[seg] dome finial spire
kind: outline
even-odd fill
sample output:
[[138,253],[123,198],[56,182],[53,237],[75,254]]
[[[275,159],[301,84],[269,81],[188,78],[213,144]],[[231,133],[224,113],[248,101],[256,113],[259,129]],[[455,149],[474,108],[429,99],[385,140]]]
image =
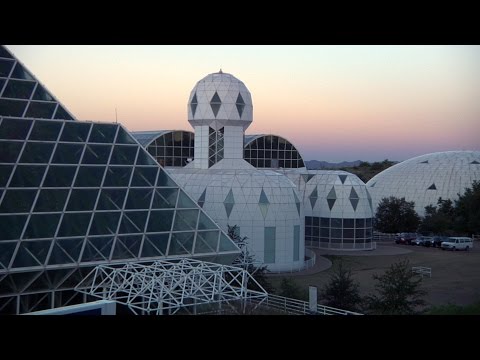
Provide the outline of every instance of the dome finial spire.
[[221,68],[220,67],[219,73],[222,74],[223,72]]

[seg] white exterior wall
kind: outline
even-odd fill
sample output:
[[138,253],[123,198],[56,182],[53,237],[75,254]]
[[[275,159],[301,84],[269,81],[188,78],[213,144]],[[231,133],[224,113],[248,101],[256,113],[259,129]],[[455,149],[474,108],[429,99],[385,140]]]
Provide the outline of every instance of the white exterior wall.
[[[294,169],[288,170],[278,170],[285,175],[296,185],[304,211],[304,216],[308,216],[328,218],[357,219],[361,219],[372,218],[374,214],[372,208],[370,195],[365,184],[356,175],[343,171],[308,170],[302,169]],[[371,250],[373,242],[347,243],[342,242],[338,244],[332,243],[328,246],[347,250]],[[327,198],[332,188],[335,189],[336,201],[330,210],[328,203]],[[351,190],[353,188],[358,196],[358,200],[355,210],[350,200]],[[317,189],[317,197],[313,207],[310,197],[315,188]],[[340,175],[344,177],[343,183],[339,175]]]
[[[241,236],[247,236],[250,247],[257,261],[264,262],[264,237],[265,227],[276,227],[275,252],[275,264],[266,264],[271,271],[286,271],[300,269],[304,266],[305,249],[304,236],[304,221],[303,210],[300,205],[300,215],[295,202],[295,187],[287,178],[277,173],[267,170],[218,170],[214,169],[202,170],[172,168],[167,170],[178,183],[197,202],[206,188],[207,189],[203,208],[217,223],[221,228],[227,230],[227,225],[239,225]],[[300,226],[299,247],[299,261],[294,261],[294,225]],[[259,204],[262,188],[269,202],[268,209],[264,218]],[[228,217],[224,202],[228,195],[231,189],[235,203]]]
[[242,127],[236,126],[224,126],[224,159],[243,159],[244,149],[244,132]]
[[209,135],[209,126],[203,125],[198,125],[194,127],[195,135],[195,141],[194,156],[193,167],[201,169],[208,169],[208,157]]
[[[415,201],[415,212],[424,217],[426,205],[437,205],[438,198],[454,200],[458,199],[458,193],[463,194],[466,188],[470,188],[474,180],[480,181],[480,151],[448,151],[422,155],[399,163],[381,172],[367,182],[367,187],[372,197],[374,212],[382,198],[393,196],[399,198],[403,197],[408,201]],[[434,184],[436,189],[427,189]]]

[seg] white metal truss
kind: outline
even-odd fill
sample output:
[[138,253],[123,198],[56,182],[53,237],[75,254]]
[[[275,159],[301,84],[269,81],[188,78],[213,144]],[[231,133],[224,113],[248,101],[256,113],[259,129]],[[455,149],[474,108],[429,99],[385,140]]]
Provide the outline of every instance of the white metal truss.
[[[77,285],[76,290],[105,300],[112,300],[127,306],[135,314],[173,314],[181,309],[199,305],[251,299],[261,302],[267,299],[268,294],[247,271],[237,267],[201,261],[187,258],[177,260],[159,260],[148,264],[142,263],[129,263],[121,265],[99,265],[94,269]],[[253,287],[261,290],[252,290]]]

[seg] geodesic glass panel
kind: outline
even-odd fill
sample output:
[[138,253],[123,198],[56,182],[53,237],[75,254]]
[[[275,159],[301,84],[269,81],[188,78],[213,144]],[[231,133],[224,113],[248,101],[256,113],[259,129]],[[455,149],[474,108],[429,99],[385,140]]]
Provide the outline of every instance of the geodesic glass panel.
[[31,142],[27,142],[24,149],[21,157],[20,162],[25,163],[48,163],[50,159],[51,155],[53,151],[54,145],[53,143],[45,143]]
[[167,248],[170,235],[168,232],[164,234],[146,234],[145,236],[143,245],[141,253],[141,257],[148,257],[165,256]]
[[0,213],[20,213],[29,212],[35,198],[37,190],[7,190],[5,194],[2,202],[0,208]]
[[22,140],[26,139],[28,133],[30,129],[32,122],[31,120],[25,120],[11,119],[7,118],[2,120],[0,124],[0,139]]
[[35,212],[58,212],[63,210],[65,203],[69,190],[63,189],[42,189],[37,199],[35,207]]
[[177,206],[177,208],[195,208],[197,207],[195,203],[181,190],[180,191]]
[[48,263],[49,265],[73,263],[77,262],[83,245],[83,238],[79,239],[59,239],[55,240],[50,257],[49,256]]
[[52,240],[38,240],[34,241],[21,241],[12,266],[16,268],[36,266],[41,266],[44,264],[52,242]]
[[28,71],[18,62],[17,62],[15,67],[13,71],[10,76],[11,76],[11,78],[27,80],[34,80],[34,79]]
[[153,191],[152,189],[130,189],[129,192],[125,209],[149,209],[152,195]]
[[22,148],[22,143],[18,142],[2,141],[0,141],[0,162],[5,163],[14,163],[16,162]]
[[52,163],[63,164],[78,164],[84,148],[84,144],[63,143],[59,143],[56,148],[54,156],[53,155]]
[[46,169],[46,166],[21,165],[19,164],[16,168],[12,178],[10,182],[10,187],[35,187],[39,186],[43,177],[44,173]]
[[154,199],[152,204],[152,208],[173,208],[176,206],[177,196],[179,190],[175,188],[165,188],[163,189],[157,189],[155,190]]
[[171,237],[169,250],[167,256],[188,254],[192,254],[194,238],[195,234],[194,232],[183,232],[181,233],[172,233]]
[[78,172],[75,182],[74,187],[97,187],[101,184],[105,170],[105,167],[91,166],[80,166]]
[[142,236],[138,235],[134,235],[132,236],[122,236],[117,238],[113,252],[112,256],[112,260],[115,259],[122,259],[137,258],[139,252],[142,239]]
[[148,215],[148,211],[129,211],[123,213],[120,228],[118,233],[123,233],[127,234],[132,233],[142,233],[144,232],[146,220]]
[[175,216],[175,221],[174,225],[173,230],[195,230],[196,228],[197,221],[198,215],[199,210],[177,210]]
[[132,146],[128,146],[116,145],[113,150],[110,162],[110,164],[127,165],[129,165],[134,164],[137,151],[137,147]]
[[120,216],[120,212],[96,212],[94,215],[89,233],[91,235],[101,235],[114,234],[116,233],[119,220]]
[[86,123],[74,122],[65,122],[61,137],[60,138],[61,141],[70,142],[86,142],[90,129],[91,124]]
[[98,210],[120,210],[123,208],[123,204],[125,199],[127,190],[125,189],[102,189],[101,192],[97,207]]
[[33,214],[31,216],[24,235],[23,238],[26,239],[49,238],[53,238],[60,218],[60,214]]
[[38,84],[35,90],[35,92],[32,99],[34,100],[49,101],[54,101],[53,97],[44,89],[42,85]]
[[31,140],[54,141],[56,141],[62,126],[62,122],[50,121],[35,121],[31,132],[29,138]]
[[0,165],[0,187],[5,187],[9,179],[13,169],[13,165]]
[[19,239],[28,216],[26,215],[2,215],[0,218],[0,229],[2,229],[2,233],[0,241],[5,240],[14,240]]
[[174,210],[161,210],[159,211],[151,211],[149,221],[148,220],[147,232],[157,232],[170,231],[171,229]]
[[43,185],[45,187],[70,187],[72,183],[76,170],[76,167],[72,166],[54,166],[50,165]]
[[130,167],[115,167],[111,166],[107,168],[105,179],[103,186],[106,187],[121,187],[128,186],[130,180],[130,176],[133,169]]
[[33,91],[36,82],[16,80],[10,80],[7,84],[3,93],[2,97],[9,98],[25,99],[29,99]]
[[148,187],[155,186],[156,176],[157,176],[158,168],[156,167],[136,167],[134,171],[133,177],[132,179],[131,186]]
[[80,236],[85,235],[92,215],[92,213],[66,213],[63,217],[58,234],[58,237],[67,237]]
[[73,120],[74,120],[60,104],[59,104],[57,108],[56,112],[54,116],[54,119]]
[[26,117],[36,118],[51,119],[55,110],[56,106],[56,103],[50,103],[31,101],[26,113],[25,116]]
[[106,164],[109,158],[111,149],[112,147],[109,145],[95,145],[87,144],[82,160],[82,164]]
[[69,201],[67,207],[66,211],[84,211],[93,210],[94,208],[98,193],[99,189],[73,189],[70,195]]
[[219,238],[219,231],[205,231],[203,232],[198,232],[197,234],[194,253],[198,253],[203,253],[216,252],[218,244]]
[[14,100],[0,99],[0,116],[8,116],[21,117],[23,114],[28,103],[27,101],[18,100]]
[[113,243],[113,237],[107,236],[108,237],[88,238],[85,246],[84,251],[82,255],[82,262],[98,261],[105,261],[109,259]]
[[100,124],[93,124],[93,125],[88,142],[93,143],[106,143],[113,144],[115,136],[117,127],[116,125]]

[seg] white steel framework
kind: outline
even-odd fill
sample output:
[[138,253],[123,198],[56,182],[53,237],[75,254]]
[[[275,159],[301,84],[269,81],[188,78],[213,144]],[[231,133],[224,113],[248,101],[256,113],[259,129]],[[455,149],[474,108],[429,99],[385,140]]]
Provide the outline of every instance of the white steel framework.
[[241,268],[196,260],[187,258],[179,260],[159,260],[152,263],[128,263],[120,266],[110,265],[99,265],[94,269],[77,285],[76,290],[105,300],[112,300],[127,306],[135,314],[174,314],[183,308],[195,307],[199,305],[251,299],[261,303],[267,299],[268,294],[249,273]]

